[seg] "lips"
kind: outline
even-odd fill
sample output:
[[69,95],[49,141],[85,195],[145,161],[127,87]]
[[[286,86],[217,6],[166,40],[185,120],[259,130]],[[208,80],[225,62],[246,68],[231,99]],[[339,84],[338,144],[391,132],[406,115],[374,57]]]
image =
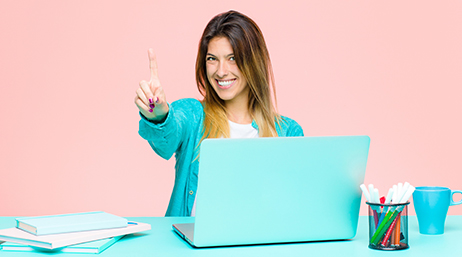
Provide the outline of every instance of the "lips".
[[235,83],[236,79],[231,79],[227,80],[216,80],[217,84],[218,84],[219,88],[223,89],[227,89],[229,88]]

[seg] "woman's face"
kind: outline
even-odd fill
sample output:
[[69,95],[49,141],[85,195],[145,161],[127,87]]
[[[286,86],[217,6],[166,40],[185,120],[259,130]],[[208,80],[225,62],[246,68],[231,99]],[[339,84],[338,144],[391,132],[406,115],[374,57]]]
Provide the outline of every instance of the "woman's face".
[[235,60],[233,50],[229,40],[225,37],[216,37],[210,40],[206,57],[206,71],[208,79],[213,88],[220,98],[226,102],[234,101],[232,102],[241,101],[247,105],[248,99],[249,88],[245,79],[239,69]]

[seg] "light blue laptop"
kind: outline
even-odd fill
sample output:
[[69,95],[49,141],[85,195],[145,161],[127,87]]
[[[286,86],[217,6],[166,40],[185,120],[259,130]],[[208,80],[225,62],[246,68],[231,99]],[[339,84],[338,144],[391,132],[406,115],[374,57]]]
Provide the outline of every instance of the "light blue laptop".
[[337,136],[333,137],[295,137],[240,139],[208,139],[203,141],[200,150],[199,176],[196,203],[196,215],[194,223],[174,224],[173,228],[177,233],[194,247],[204,247],[314,241],[352,239],[356,233],[359,214],[361,195],[360,185],[364,180],[370,140],[369,136]]

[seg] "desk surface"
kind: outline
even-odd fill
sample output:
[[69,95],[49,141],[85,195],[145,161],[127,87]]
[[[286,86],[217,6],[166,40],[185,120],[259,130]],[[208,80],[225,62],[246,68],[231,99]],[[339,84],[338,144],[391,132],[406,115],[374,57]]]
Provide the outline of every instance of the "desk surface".
[[[357,234],[354,239],[346,241],[299,243],[252,246],[226,247],[195,249],[173,232],[171,225],[177,223],[185,223],[192,222],[194,218],[188,217],[134,217],[129,220],[152,224],[152,229],[145,233],[126,236],[97,256],[125,257],[130,256],[236,256],[244,257],[251,256],[369,256],[460,256],[460,247],[462,235],[462,216],[448,216],[446,221],[445,234],[436,236],[422,235],[418,232],[417,220],[415,216],[409,216],[409,249],[391,252],[368,249],[368,216],[360,216]],[[57,254],[47,254],[23,252],[0,251],[0,257],[15,256],[27,257],[32,256],[55,255]],[[15,227],[15,219],[11,217],[0,217],[0,229]],[[57,256],[96,256],[91,254],[61,253]]]

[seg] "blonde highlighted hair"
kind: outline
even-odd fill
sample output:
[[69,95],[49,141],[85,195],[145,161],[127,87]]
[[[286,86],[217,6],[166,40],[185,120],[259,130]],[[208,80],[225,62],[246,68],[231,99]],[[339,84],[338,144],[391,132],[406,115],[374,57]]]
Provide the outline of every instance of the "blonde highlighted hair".
[[247,82],[249,89],[249,113],[258,126],[260,137],[278,137],[277,133],[275,123],[279,123],[281,118],[277,111],[276,104],[276,93],[272,68],[269,55],[263,35],[256,23],[248,17],[236,11],[228,11],[214,17],[207,25],[200,40],[198,53],[196,61],[196,82],[199,91],[204,98],[202,101],[204,108],[205,116],[203,126],[203,136],[201,141],[206,138],[210,138],[229,137],[229,128],[227,112],[223,101],[217,94],[208,80],[206,70],[206,58],[209,42],[216,37],[224,37],[228,39],[232,47],[237,66]]

